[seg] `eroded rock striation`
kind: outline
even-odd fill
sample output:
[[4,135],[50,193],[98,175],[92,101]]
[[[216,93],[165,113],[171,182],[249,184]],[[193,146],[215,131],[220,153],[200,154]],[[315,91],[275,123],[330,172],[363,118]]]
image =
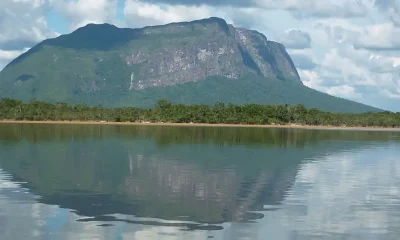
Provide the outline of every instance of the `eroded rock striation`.
[[[159,38],[159,47],[152,47],[146,46],[128,48],[121,56],[129,66],[138,65],[137,72],[131,72],[129,90],[161,86],[172,85],[202,80],[209,76],[222,76],[232,79],[237,79],[248,71],[252,71],[261,76],[268,78],[273,78],[301,83],[299,76],[292,62],[283,45],[269,40],[259,32],[238,28],[227,24],[224,20],[215,18],[187,23],[178,23],[155,27],[144,28],[141,35],[145,38]],[[168,37],[164,37],[167,32]]]

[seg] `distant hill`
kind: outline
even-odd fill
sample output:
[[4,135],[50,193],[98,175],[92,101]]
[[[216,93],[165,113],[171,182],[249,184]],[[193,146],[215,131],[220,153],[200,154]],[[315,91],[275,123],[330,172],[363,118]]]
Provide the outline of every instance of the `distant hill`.
[[168,99],[174,103],[195,104],[214,104],[218,102],[241,104],[249,103],[270,104],[302,104],[309,108],[316,108],[327,111],[344,112],[356,112],[379,111],[375,108],[315,91],[303,85],[291,59],[282,44],[270,41],[259,32],[235,27],[218,18],[210,18],[191,22],[173,23],[161,26],[147,27],[139,29],[123,29],[107,24],[90,24],[71,33],[43,41],[14,60],[0,72],[0,97],[9,97],[27,101],[33,98],[51,102],[84,103],[91,105],[152,107],[159,99]]

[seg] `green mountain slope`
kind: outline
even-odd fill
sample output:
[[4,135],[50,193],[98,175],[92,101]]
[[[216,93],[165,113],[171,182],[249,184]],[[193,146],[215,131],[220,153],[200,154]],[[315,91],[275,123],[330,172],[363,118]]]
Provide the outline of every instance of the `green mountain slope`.
[[90,24],[66,35],[44,41],[16,59],[0,72],[0,97],[9,97],[27,101],[33,98],[51,102],[84,103],[91,105],[152,107],[159,99],[167,99],[175,103],[194,104],[213,104],[217,102],[240,104],[250,103],[269,104],[303,104],[307,107],[329,111],[354,112],[379,111],[375,108],[324,94],[308,88],[303,85],[293,64],[283,45],[270,41],[263,35],[255,31],[237,28],[227,24],[223,19],[211,18],[192,22],[176,23],[139,29],[122,29],[106,24],[97,25]]
[[270,80],[255,76],[246,76],[242,78],[234,81],[221,77],[213,77],[202,81],[173,86],[154,88],[138,91],[134,94],[128,95],[121,98],[120,102],[116,102],[115,106],[128,106],[130,102],[136,102],[137,106],[144,107],[154,106],[156,99],[168,99],[174,103],[191,104],[214,104],[219,101],[228,104],[242,104],[249,103],[264,104],[266,103],[276,105],[287,104],[291,105],[302,104],[310,108],[316,108],[332,112],[358,112],[379,111],[378,109],[365,105],[329,95],[304,86],[299,86],[295,84],[286,83]]

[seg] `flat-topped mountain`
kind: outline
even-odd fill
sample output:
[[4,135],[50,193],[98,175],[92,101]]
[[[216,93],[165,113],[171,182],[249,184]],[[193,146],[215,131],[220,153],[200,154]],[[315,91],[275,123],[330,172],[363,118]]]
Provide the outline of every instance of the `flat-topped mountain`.
[[51,102],[85,103],[90,105],[152,107],[159,99],[168,99],[174,103],[195,104],[213,104],[220,102],[238,104],[254,103],[263,104],[302,104],[310,108],[317,108],[329,111],[354,112],[377,111],[377,109],[361,104],[327,95],[311,89],[303,85],[296,69],[289,55],[282,44],[268,40],[264,35],[256,31],[233,27],[217,17],[189,22],[175,23],[138,29],[119,28],[108,24],[90,24],[71,33],[41,42],[6,66],[0,74],[0,97],[9,97],[27,101],[33,98]]

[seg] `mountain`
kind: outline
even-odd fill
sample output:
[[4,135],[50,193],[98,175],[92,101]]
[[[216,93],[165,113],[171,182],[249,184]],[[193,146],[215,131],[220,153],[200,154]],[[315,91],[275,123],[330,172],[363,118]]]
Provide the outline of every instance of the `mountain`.
[[195,104],[214,104],[218,102],[241,104],[249,103],[268,104],[302,104],[310,108],[318,108],[322,110],[340,112],[355,112],[380,111],[378,109],[318,92],[303,85],[294,64],[282,44],[268,40],[259,32],[235,27],[218,18],[211,18],[201,20],[134,29],[120,28],[107,24],[90,24],[71,33],[41,42],[6,66],[0,73],[0,97],[9,97],[27,101],[33,98],[40,100],[52,102],[81,103],[114,107],[124,106],[151,107],[160,99],[168,99],[174,103]]

